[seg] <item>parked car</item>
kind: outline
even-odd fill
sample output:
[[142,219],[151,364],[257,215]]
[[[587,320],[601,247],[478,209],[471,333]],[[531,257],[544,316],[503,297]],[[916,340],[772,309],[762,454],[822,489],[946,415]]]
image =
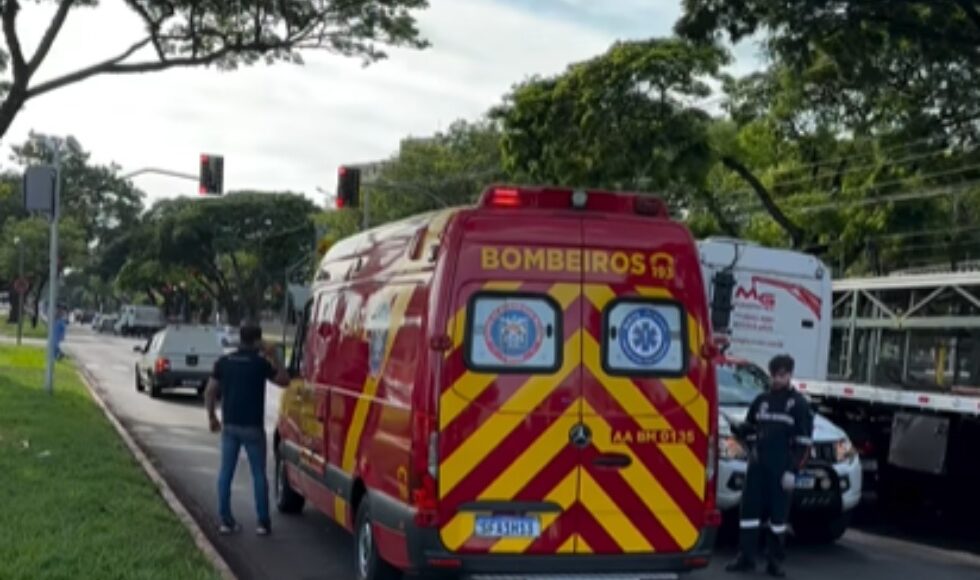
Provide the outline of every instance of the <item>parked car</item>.
[[165,390],[180,388],[196,389],[199,395],[203,393],[214,365],[218,358],[224,354],[218,331],[214,327],[189,325],[169,326],[158,332],[144,345],[137,345],[133,350],[141,355],[135,366],[135,385],[137,391],[142,392],[148,389],[151,397],[156,398]]
[[104,315],[99,318],[98,323],[93,325],[95,330],[100,333],[107,333],[111,334],[115,333],[115,328],[118,321],[118,316],[114,315]]
[[239,329],[231,326],[222,326],[218,331],[222,346],[227,350],[233,350],[237,349],[240,343]]
[[[802,471],[798,474],[791,513],[791,524],[795,535],[804,540],[831,544],[844,534],[849,524],[849,514],[859,503],[862,493],[862,468],[856,452],[845,432],[823,416],[815,414],[811,455]],[[717,505],[723,511],[728,522],[736,522],[746,475],[747,463],[747,450],[731,433],[730,422],[744,422],[750,403],[768,387],[767,375],[759,366],[747,361],[729,359],[716,367],[719,403],[719,466],[717,484]]]
[[121,310],[115,329],[118,334],[125,336],[148,336],[164,327],[166,323],[161,310],[156,306],[133,305],[125,305]]

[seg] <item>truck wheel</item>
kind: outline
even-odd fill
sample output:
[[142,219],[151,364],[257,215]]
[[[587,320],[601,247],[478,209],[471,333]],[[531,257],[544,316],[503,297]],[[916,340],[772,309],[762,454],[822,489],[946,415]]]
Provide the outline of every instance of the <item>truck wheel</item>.
[[363,497],[357,512],[354,531],[355,571],[357,580],[396,580],[401,577],[400,573],[380,557],[374,537],[369,507],[369,498]]
[[150,388],[150,397],[156,399],[160,397],[162,393],[162,389],[160,384],[151,379]]
[[282,513],[287,514],[297,514],[301,512],[305,504],[305,498],[293,489],[289,482],[286,471],[286,465],[277,452],[276,456],[275,483],[275,497],[278,510]]
[[832,544],[841,538],[846,532],[850,522],[849,514],[845,512],[833,516],[825,515],[803,518],[793,523],[794,536],[803,542],[814,544]]
[[135,384],[137,392],[145,392],[145,387],[142,380],[139,368],[136,366],[135,373]]

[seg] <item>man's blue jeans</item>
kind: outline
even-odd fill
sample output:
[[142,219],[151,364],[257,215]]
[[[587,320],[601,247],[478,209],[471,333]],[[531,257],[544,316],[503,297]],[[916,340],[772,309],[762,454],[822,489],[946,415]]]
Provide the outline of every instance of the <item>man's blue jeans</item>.
[[225,424],[222,428],[221,445],[221,463],[218,481],[219,515],[223,524],[233,525],[235,520],[231,512],[230,500],[232,483],[241,447],[244,447],[249,461],[253,482],[256,510],[259,524],[268,526],[270,522],[267,478],[266,473],[266,461],[267,451],[265,430],[260,427],[245,427]]

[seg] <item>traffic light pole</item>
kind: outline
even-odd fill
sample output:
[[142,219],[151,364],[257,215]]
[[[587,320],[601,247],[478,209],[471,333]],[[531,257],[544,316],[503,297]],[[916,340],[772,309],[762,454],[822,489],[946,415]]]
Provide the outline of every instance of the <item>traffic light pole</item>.
[[369,193],[368,195],[369,187],[360,191],[361,198],[362,214],[362,230],[367,231],[369,228]]
[[191,174],[180,172],[159,168],[151,168],[142,168],[120,176],[120,179],[128,179],[145,174],[153,174],[162,175],[190,180],[197,182],[199,180],[199,176]]
[[47,394],[53,394],[54,382],[55,362],[57,351],[57,306],[58,284],[58,225],[60,210],[61,186],[61,144],[57,143],[54,148],[54,164],[55,174],[54,197],[50,221],[49,267],[48,282],[49,286],[48,307],[48,339],[44,386]]

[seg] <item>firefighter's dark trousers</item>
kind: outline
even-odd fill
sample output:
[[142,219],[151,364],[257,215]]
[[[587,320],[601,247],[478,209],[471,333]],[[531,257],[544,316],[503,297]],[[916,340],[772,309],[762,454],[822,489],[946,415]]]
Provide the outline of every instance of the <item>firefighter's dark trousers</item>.
[[760,531],[766,534],[768,560],[779,562],[784,559],[784,546],[791,495],[782,488],[781,480],[785,470],[779,469],[775,470],[760,463],[749,463],[745,487],[742,496],[740,520],[740,551],[743,558],[751,562],[755,562],[760,543]]

